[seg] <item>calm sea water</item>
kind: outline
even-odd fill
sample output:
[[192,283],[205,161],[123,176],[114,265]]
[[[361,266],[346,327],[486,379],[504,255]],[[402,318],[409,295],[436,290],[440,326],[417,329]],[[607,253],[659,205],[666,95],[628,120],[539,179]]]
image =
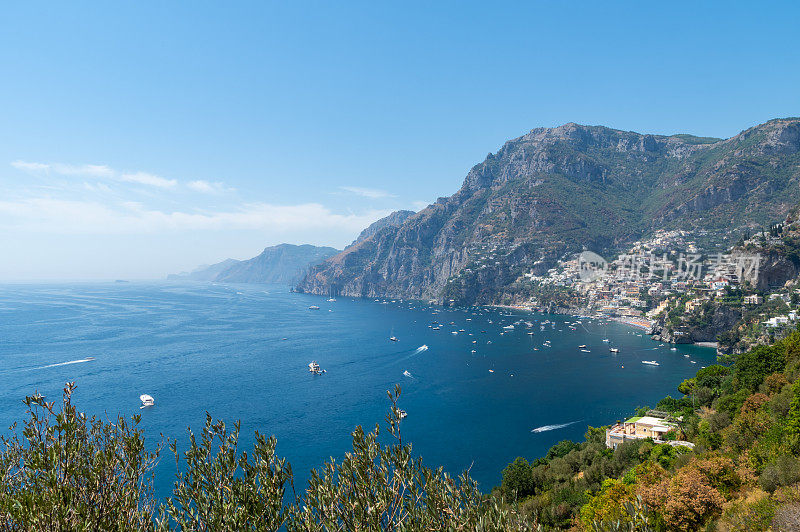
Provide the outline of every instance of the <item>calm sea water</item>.
[[[289,293],[285,287],[250,285],[111,283],[104,284],[0,285],[0,428],[24,417],[23,397],[37,390],[55,400],[66,381],[77,381],[76,403],[86,412],[143,416],[143,425],[154,442],[162,434],[185,441],[186,428],[202,429],[206,412],[230,422],[241,419],[244,448],[248,448],[255,430],[278,437],[278,452],[289,459],[302,484],[309,469],[350,450],[350,432],[359,424],[368,428],[383,420],[389,405],[385,393],[399,383],[402,387],[401,407],[409,414],[402,424],[403,434],[426,463],[458,474],[468,466],[485,491],[498,484],[503,467],[517,456],[536,458],[561,439],[580,440],[588,425],[606,425],[629,414],[637,406],[654,404],[702,366],[715,361],[712,348],[660,346],[634,328],[611,322],[585,319],[572,330],[568,324],[577,318],[485,309],[438,309],[411,302],[380,302],[340,298],[334,303],[320,297]],[[157,494],[167,494],[174,478],[174,460],[165,454],[157,470]],[[156,407],[140,410],[138,396],[145,392],[155,397]],[[316,377],[307,371],[308,362],[316,360],[328,373]],[[521,320],[532,324],[517,323],[513,331],[504,332],[503,327]],[[603,337],[622,351],[614,356]],[[657,360],[661,366],[642,365],[641,360]],[[556,425],[554,429],[535,432],[531,429]],[[434,321],[442,324],[439,331],[429,327]]]

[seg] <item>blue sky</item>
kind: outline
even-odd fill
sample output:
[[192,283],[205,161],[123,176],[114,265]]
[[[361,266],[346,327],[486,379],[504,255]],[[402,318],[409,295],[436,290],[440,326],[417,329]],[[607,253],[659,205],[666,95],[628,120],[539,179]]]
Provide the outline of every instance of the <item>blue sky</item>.
[[365,2],[194,2],[5,3],[0,21],[0,98],[2,105],[0,156],[0,280],[152,278],[230,257],[247,258],[280,241],[345,246],[368,223],[397,208],[417,209],[458,189],[468,169],[508,140],[536,127],[575,122],[662,134],[682,133],[726,137],[771,118],[800,115],[800,7],[797,3],[667,2],[644,6],[642,2],[398,3]]

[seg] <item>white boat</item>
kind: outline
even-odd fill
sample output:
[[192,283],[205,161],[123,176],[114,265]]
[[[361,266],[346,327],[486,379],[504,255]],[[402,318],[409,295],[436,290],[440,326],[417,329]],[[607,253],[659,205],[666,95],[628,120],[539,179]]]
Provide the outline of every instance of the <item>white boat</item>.
[[608,342],[611,341],[607,338],[601,340],[604,342]]
[[326,300],[329,302],[336,302],[336,299],[334,298],[330,298]]
[[610,348],[609,351],[613,353],[617,353],[621,350],[618,348]]
[[670,350],[673,351],[677,351],[677,348],[675,347],[671,347]]
[[320,307],[315,305],[308,306],[309,310],[320,310]]
[[147,394],[143,394],[141,395],[140,396],[140,400],[142,404],[139,409],[142,409],[148,407],[154,406],[154,398],[151,396]]
[[399,413],[400,419],[404,419],[408,415],[406,411],[404,410],[399,410]]
[[587,353],[591,352],[590,350],[586,349],[582,349],[579,351]]
[[577,347],[580,349],[585,349],[586,347],[586,345],[584,344],[580,345]]
[[406,370],[404,370],[403,373],[403,375],[407,377],[412,378],[412,375]]
[[399,341],[397,337],[393,336],[392,336],[388,339],[391,341],[395,342]]
[[312,373],[316,375],[322,374],[326,372],[326,370],[321,369],[319,365],[316,361],[312,361],[312,362],[308,364],[309,370]]
[[513,330],[515,328],[514,325],[506,325],[508,326],[504,326],[503,329],[509,330]]
[[654,361],[647,361],[643,360],[642,363],[648,365],[658,366],[660,365],[658,362]]

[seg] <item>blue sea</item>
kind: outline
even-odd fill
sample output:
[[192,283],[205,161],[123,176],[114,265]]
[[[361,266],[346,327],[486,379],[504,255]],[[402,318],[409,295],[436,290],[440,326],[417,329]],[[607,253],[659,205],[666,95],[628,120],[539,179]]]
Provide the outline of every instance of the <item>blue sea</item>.
[[[536,458],[561,439],[581,440],[588,425],[601,426],[626,417],[638,406],[653,405],[665,395],[677,396],[676,385],[716,358],[712,348],[660,345],[635,328],[609,321],[485,308],[442,309],[415,302],[339,298],[333,303],[322,297],[292,293],[284,286],[136,282],[132,283],[20,284],[0,285],[0,428],[24,418],[23,396],[37,391],[56,401],[66,380],[77,382],[75,400],[80,409],[96,415],[138,414],[153,445],[162,435],[185,442],[188,426],[200,432],[207,412],[230,423],[241,419],[243,449],[249,448],[254,431],[278,437],[278,453],[289,459],[302,487],[310,469],[351,449],[351,431],[359,424],[368,429],[383,421],[388,409],[386,391],[398,384],[403,388],[399,406],[409,413],[402,425],[403,437],[426,464],[457,474],[468,468],[486,492],[500,482],[502,469],[517,456]],[[156,470],[156,493],[162,497],[168,494],[175,475],[175,462],[166,450]],[[139,394],[153,395],[156,406],[140,410]],[[307,364],[315,359],[327,373],[310,375]],[[658,360],[659,366],[643,365],[642,360]],[[621,348],[619,354],[610,353],[609,346]]]

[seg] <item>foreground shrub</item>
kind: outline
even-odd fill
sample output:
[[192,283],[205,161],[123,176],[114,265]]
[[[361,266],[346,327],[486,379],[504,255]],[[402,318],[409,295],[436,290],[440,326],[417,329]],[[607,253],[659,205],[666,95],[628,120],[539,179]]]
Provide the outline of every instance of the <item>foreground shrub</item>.
[[134,416],[131,423],[119,416],[113,423],[93,417],[89,420],[73,406],[71,399],[75,386],[69,382],[65,388],[61,407],[57,411],[53,402],[46,402],[42,396],[26,397],[25,402],[29,413],[20,436],[12,426],[13,436],[0,438],[0,528],[7,530],[140,530],[152,527],[154,504],[152,496],[152,469],[158,458],[158,449],[152,453],[145,449],[143,432],[138,427],[140,416]]
[[137,415],[130,424],[121,417],[113,423],[79,414],[70,399],[75,386],[68,383],[60,410],[40,397],[25,398],[29,415],[21,435],[0,439],[0,530],[96,530],[267,531],[282,528],[289,531],[356,530],[471,530],[482,531],[533,530],[533,526],[512,507],[493,497],[483,495],[467,472],[454,479],[440,469],[425,468],[419,458],[412,455],[410,445],[403,443],[400,430],[399,387],[389,394],[391,409],[386,419],[391,442],[385,446],[379,443],[380,428],[367,433],[359,426],[353,433],[353,449],[339,462],[332,460],[313,473],[305,491],[296,493],[290,464],[275,455],[276,440],[258,435],[251,453],[239,452],[239,423],[229,432],[224,423],[208,418],[199,440],[190,430],[188,449],[181,453],[171,444],[178,472],[173,494],[157,509],[152,496],[152,471],[161,448],[147,452]]

